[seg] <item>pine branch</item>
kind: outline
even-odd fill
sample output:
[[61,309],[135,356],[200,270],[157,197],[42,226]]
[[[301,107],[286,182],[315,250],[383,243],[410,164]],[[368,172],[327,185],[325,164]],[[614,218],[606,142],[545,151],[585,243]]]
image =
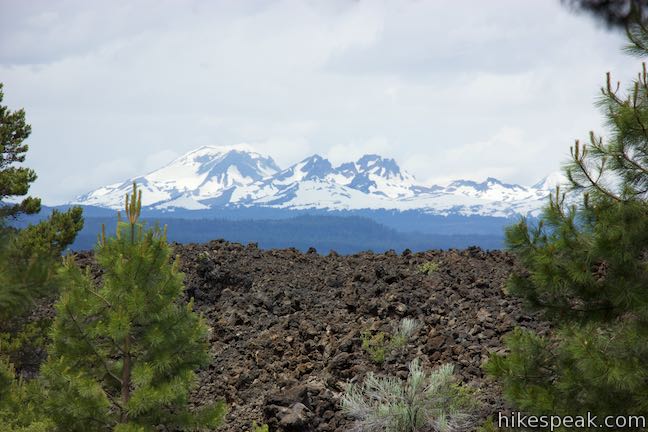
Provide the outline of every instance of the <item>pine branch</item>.
[[74,316],[68,305],[66,303],[65,307],[69,317],[75,325],[78,331],[82,338],[90,348],[95,356],[100,362],[103,366],[106,373],[117,382],[122,385],[121,379],[112,373],[109,368],[105,361],[104,357],[99,354],[83,330]]
[[592,187],[596,190],[608,197],[617,202],[624,202],[621,198],[616,195],[600,185],[599,183],[602,172],[599,172],[599,177],[595,181],[584,163],[585,148],[584,148],[579,158],[578,145],[578,141],[576,141],[575,151],[572,152],[573,156],[573,160]]
[[107,307],[109,309],[113,310],[113,307],[111,303],[101,295],[97,292],[88,287],[87,290],[89,292],[96,297],[102,301]]

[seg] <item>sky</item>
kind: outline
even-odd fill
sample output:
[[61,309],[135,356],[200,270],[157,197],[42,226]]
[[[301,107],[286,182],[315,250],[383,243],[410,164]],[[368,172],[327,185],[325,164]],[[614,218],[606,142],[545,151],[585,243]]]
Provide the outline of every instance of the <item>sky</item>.
[[603,118],[594,104],[607,71],[626,84],[640,69],[641,60],[622,53],[625,42],[622,33],[610,31],[586,15],[572,13],[557,0],[491,0],[298,1],[46,0],[0,0],[0,82],[4,82],[4,104],[13,109],[24,108],[33,130],[26,164],[39,174],[30,192],[50,205],[64,203],[89,190],[145,174],[200,146],[246,144],[271,157],[283,168],[317,152],[337,164],[371,152],[390,157],[424,184],[442,184],[456,178],[479,180],[492,177],[528,186],[561,167],[575,138],[585,139],[591,129],[604,134]]

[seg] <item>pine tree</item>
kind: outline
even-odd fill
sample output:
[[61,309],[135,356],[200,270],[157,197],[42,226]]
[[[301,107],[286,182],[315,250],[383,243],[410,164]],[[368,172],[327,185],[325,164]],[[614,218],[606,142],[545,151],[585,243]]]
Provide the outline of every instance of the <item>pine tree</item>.
[[[22,432],[43,432],[51,430],[52,424],[40,409],[42,402],[39,384],[36,380],[27,381],[16,377],[16,367],[23,368],[23,363],[14,364],[10,362],[22,359],[26,352],[38,352],[43,346],[33,346],[42,343],[47,332],[48,323],[25,323],[23,316],[36,298],[56,293],[55,275],[62,251],[73,242],[76,235],[83,225],[81,208],[75,207],[65,212],[53,211],[49,218],[19,231],[7,223],[23,214],[39,213],[41,200],[29,196],[17,204],[9,204],[3,201],[26,195],[31,184],[36,178],[34,171],[18,165],[24,162],[28,147],[24,142],[32,130],[25,120],[25,114],[23,110],[13,112],[0,104],[0,329],[4,332],[0,336],[0,423],[3,431]],[[0,82],[0,103],[3,99],[2,85]]]
[[83,227],[82,209],[76,206],[65,212],[54,211],[48,219],[22,230],[13,229],[7,222],[23,214],[33,214],[40,212],[40,199],[31,197],[24,198],[19,204],[8,204],[6,200],[26,195],[32,182],[36,180],[36,173],[31,169],[20,166],[25,160],[28,147],[24,142],[31,134],[31,126],[25,122],[25,110],[12,111],[1,104],[4,96],[2,83],[0,83],[0,323],[9,316],[17,316],[30,305],[34,298],[54,291],[52,284],[52,277],[62,251],[73,242],[79,230]]
[[219,423],[224,411],[223,403],[216,403],[198,411],[188,410],[189,394],[196,378],[194,370],[208,363],[207,325],[194,311],[192,303],[182,304],[183,287],[182,275],[177,268],[177,259],[171,263],[171,250],[166,240],[166,233],[158,229],[147,230],[138,222],[141,206],[141,195],[134,184],[132,195],[126,197],[126,222],[119,222],[116,237],[108,238],[103,231],[96,249],[96,259],[103,272],[101,283],[97,286],[88,270],[80,271],[71,257],[67,257],[61,275],[63,288],[61,297],[56,306],[57,311],[48,361],[42,370],[48,389],[47,409],[61,431],[148,431],[161,424],[172,430],[214,427]]
[[[492,357],[487,366],[489,372],[502,380],[506,396],[519,409],[535,414],[582,414],[589,411],[601,417],[611,415],[645,415],[648,411],[648,74],[644,63],[641,71],[626,93],[622,94],[619,83],[614,84],[609,73],[599,103],[608,122],[610,133],[607,140],[590,132],[589,144],[576,143],[571,150],[572,159],[565,169],[572,193],[566,195],[558,189],[552,195],[539,223],[535,225],[524,219],[506,231],[506,243],[526,269],[513,275],[508,289],[511,293],[522,297],[533,309],[541,311],[552,324],[553,330],[551,336],[543,337],[520,328],[507,337],[509,355]],[[648,52],[648,28],[636,23],[628,29],[631,53],[645,56]]]
[[24,162],[28,147],[23,141],[29,137],[32,128],[25,121],[25,110],[11,111],[1,104],[4,97],[3,86],[0,82],[0,219],[10,216],[14,217],[22,213],[31,214],[40,212],[40,200],[32,197],[26,197],[18,204],[3,204],[2,202],[8,198],[20,196],[24,196],[28,193],[29,185],[36,180],[36,173],[31,169],[14,165]]

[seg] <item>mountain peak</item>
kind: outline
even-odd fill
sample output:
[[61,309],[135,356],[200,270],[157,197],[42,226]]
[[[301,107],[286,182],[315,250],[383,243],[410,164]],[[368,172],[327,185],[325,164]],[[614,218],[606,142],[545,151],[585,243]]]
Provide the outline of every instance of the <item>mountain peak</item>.
[[319,178],[321,179],[325,177],[333,172],[333,168],[329,160],[324,158],[317,154],[308,157],[301,162],[301,171],[306,173],[305,179]]
[[385,165],[389,165],[394,166],[399,169],[394,159],[389,158],[385,158],[379,155],[375,154],[365,154],[356,161],[356,165],[364,169],[370,168],[370,167],[378,165],[384,166]]
[[246,153],[250,153],[259,154],[252,146],[246,143],[238,143],[240,144],[228,145],[204,145],[194,150],[187,153],[187,154],[198,153],[211,153],[215,154],[217,153],[221,154],[226,153],[233,151]]
[[[392,178],[397,178],[401,180],[405,179],[399,166],[393,158],[383,158],[382,156],[375,154],[366,154],[356,161],[357,170],[361,173],[369,173],[389,179]],[[412,177],[408,175],[405,177]]]
[[361,166],[366,165],[371,162],[374,161],[383,159],[380,155],[374,154],[365,154],[358,159],[356,163]]
[[556,186],[568,184],[568,180],[566,176],[560,171],[554,171],[536,183],[532,187],[536,189],[548,191],[553,191],[556,187]]
[[448,184],[447,188],[455,188],[464,186],[471,187],[477,187],[481,185],[481,183],[477,183],[475,180],[457,179],[459,180],[454,180]]

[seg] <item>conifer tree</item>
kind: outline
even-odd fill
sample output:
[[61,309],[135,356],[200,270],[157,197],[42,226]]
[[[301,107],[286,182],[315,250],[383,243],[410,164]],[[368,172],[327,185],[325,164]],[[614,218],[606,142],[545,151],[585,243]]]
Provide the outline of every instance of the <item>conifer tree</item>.
[[[28,197],[17,204],[10,204],[2,201],[26,195],[31,184],[36,178],[34,171],[18,165],[24,162],[28,147],[24,142],[32,130],[25,120],[24,110],[12,111],[0,104],[0,330],[4,332],[0,336],[0,423],[3,431],[22,432],[50,431],[52,425],[39,409],[41,405],[38,381],[33,380],[29,382],[15,376],[15,369],[25,365],[10,363],[18,357],[13,344],[19,339],[21,349],[34,350],[39,349],[32,340],[26,341],[24,321],[19,319],[36,298],[55,293],[55,274],[60,262],[61,252],[74,241],[76,234],[83,227],[82,208],[75,207],[65,212],[53,211],[49,218],[20,230],[13,228],[7,223],[23,214],[37,213],[40,209],[40,199]],[[29,336],[41,342],[47,331],[47,325],[39,324],[30,328]],[[0,103],[3,99],[2,86],[0,82]]]
[[7,203],[6,200],[27,195],[30,186],[37,176],[32,169],[20,166],[25,160],[28,147],[24,142],[31,134],[31,126],[26,123],[24,110],[11,111],[7,106],[1,105],[4,96],[2,83],[0,83],[0,323],[9,316],[19,315],[31,302],[34,298],[53,291],[52,277],[62,251],[73,242],[79,230],[83,227],[82,208],[74,207],[66,212],[54,211],[48,219],[22,230],[13,229],[7,222],[23,214],[32,214],[40,212],[40,199],[31,197],[24,198],[20,203]]
[[96,251],[96,259],[103,272],[100,284],[96,285],[88,269],[81,271],[68,255],[62,271],[62,295],[56,306],[57,316],[54,323],[49,358],[42,371],[47,387],[47,409],[60,431],[151,431],[158,425],[164,425],[171,430],[216,427],[225,411],[222,403],[213,404],[199,411],[192,411],[188,409],[189,394],[196,377],[194,371],[209,362],[206,324],[193,310],[193,303],[183,304],[182,297],[184,288],[181,274],[177,268],[177,259],[171,263],[171,250],[166,240],[166,230],[155,229],[147,230],[138,222],[141,206],[141,194],[133,184],[133,193],[126,197],[127,222],[118,221],[117,237],[108,237],[102,232]]
[[[507,337],[508,355],[492,357],[487,366],[488,371],[502,380],[506,396],[519,409],[535,414],[585,414],[588,410],[601,418],[608,415],[646,415],[648,411],[648,73],[644,62],[642,69],[625,93],[619,83],[613,83],[609,73],[601,94],[600,105],[609,125],[609,137],[605,139],[590,132],[589,144],[576,143],[571,150],[571,160],[565,169],[572,193],[566,195],[558,189],[552,195],[539,223],[535,225],[524,219],[506,231],[507,245],[523,264],[524,270],[513,275],[509,287],[511,293],[522,297],[533,309],[541,311],[553,326],[552,336],[544,337],[520,328]],[[644,56],[648,54],[648,29],[640,23],[628,27],[629,52]]]
[[3,203],[7,198],[23,196],[27,195],[30,184],[36,180],[36,174],[32,169],[16,166],[16,164],[24,162],[28,147],[23,141],[29,137],[32,128],[26,123],[24,110],[10,111],[7,106],[1,105],[4,97],[2,82],[0,84],[0,219],[10,216],[16,216],[22,213],[29,214],[38,213],[40,209],[40,199],[29,197],[24,198],[20,203],[14,204]]

